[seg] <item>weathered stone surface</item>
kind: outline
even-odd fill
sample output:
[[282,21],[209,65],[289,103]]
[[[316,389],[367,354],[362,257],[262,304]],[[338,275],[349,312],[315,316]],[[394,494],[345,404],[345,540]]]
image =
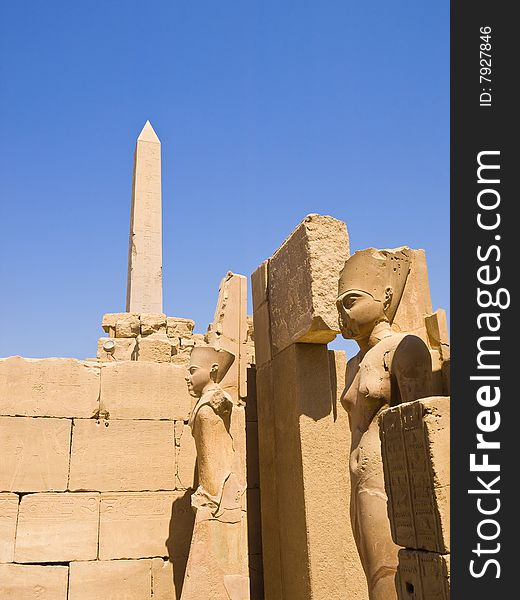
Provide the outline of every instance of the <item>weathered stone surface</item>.
[[72,359],[53,358],[47,359],[27,359],[16,356],[0,360],[0,415],[7,415],[59,417],[91,417],[98,408],[99,382],[99,366],[88,362]]
[[167,317],[167,333],[168,337],[175,338],[190,338],[193,332],[195,325],[195,321],[189,319],[177,317]]
[[140,313],[162,313],[162,234],[161,179],[161,144],[148,120],[137,141],[134,158],[134,169],[128,269],[127,296],[127,311],[134,311]]
[[64,419],[18,417],[0,417],[0,454],[2,458],[0,462],[0,491],[30,492],[35,491],[66,490],[67,483],[70,450],[71,420]]
[[23,496],[20,503],[16,537],[15,562],[62,562],[74,560],[94,560],[97,555],[98,525],[99,517],[99,494],[95,493],[42,493]]
[[116,561],[104,561],[72,562],[70,566],[69,591],[68,600],[110,600],[114,599],[135,600],[151,600],[152,596],[151,565],[151,560],[118,560]]
[[188,392],[185,379],[186,369],[178,365],[133,361],[126,361],[102,366],[101,373],[101,390],[100,401],[102,412],[107,413],[111,419],[172,419],[187,420],[192,403],[192,399]]
[[139,361],[144,361],[162,363],[170,363],[172,356],[172,344],[170,340],[166,335],[162,336],[156,335],[158,336],[148,337],[141,337],[138,341],[138,350],[137,355]]
[[69,569],[65,566],[53,566],[6,564],[0,564],[0,591],[2,600],[67,600],[68,573]]
[[275,354],[295,342],[320,343],[325,344],[334,339],[339,330],[336,306],[337,286],[340,272],[349,254],[348,234],[344,223],[331,217],[318,215],[308,215],[271,258],[269,264],[268,291],[270,308],[272,347]]
[[254,321],[254,334],[255,338],[254,342],[255,346],[255,359],[257,367],[260,367],[272,359],[271,342],[271,333],[269,307],[269,303],[264,303],[259,306],[255,306],[253,317]]
[[136,338],[112,338],[102,337],[98,341],[97,359],[102,362],[128,361],[132,360],[136,360],[136,354],[137,342]]
[[19,499],[16,494],[6,493],[0,494],[0,563],[12,562],[14,559],[15,536],[17,520]]
[[173,422],[162,421],[92,420],[75,420],[73,432],[69,487],[70,490],[127,491],[174,489],[175,481]]
[[[142,492],[128,493],[102,494],[100,514],[99,555],[100,560],[157,557],[163,557],[169,554],[167,543],[170,533],[170,529],[174,520],[177,528],[176,535],[180,535],[183,527],[189,528],[194,516],[181,513],[184,518],[179,520],[178,515],[173,516],[176,502],[183,499],[183,492]],[[179,544],[179,550],[186,552],[185,545]],[[187,507],[183,505],[181,511],[184,511]]]
[[179,597],[182,580],[179,584],[179,577],[174,571],[174,565],[171,561],[160,558],[152,558],[152,578],[153,600],[172,600]]
[[383,412],[380,418],[380,431],[385,478],[385,486],[388,497],[388,510],[393,540],[399,545],[409,548],[427,550],[444,554],[450,552],[450,436],[449,432],[450,414],[450,397],[434,397],[400,405]]
[[166,334],[166,315],[163,313],[140,313],[141,335],[144,336],[155,334]]
[[119,338],[124,338],[137,337],[140,333],[140,322],[138,313],[126,312],[128,313],[118,313],[116,319],[115,336]]
[[180,434],[176,436],[175,452],[176,456],[176,489],[195,489],[196,475],[196,461],[197,455],[194,438],[193,438],[190,427],[181,422],[177,422],[179,425],[178,429]]
[[399,561],[396,578],[396,586],[399,600],[450,600],[450,556],[430,552],[401,549],[399,553]]
[[259,306],[263,303],[268,301],[268,274],[269,260],[266,260],[251,274],[251,285],[253,302],[255,306]]

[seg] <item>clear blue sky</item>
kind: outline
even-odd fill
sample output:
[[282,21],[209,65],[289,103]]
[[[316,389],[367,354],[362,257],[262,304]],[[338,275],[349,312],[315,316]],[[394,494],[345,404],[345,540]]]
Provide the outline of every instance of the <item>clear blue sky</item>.
[[248,275],[274,250],[306,214],[316,212],[334,216],[347,222],[352,248],[408,246],[426,248],[434,308],[449,305],[449,1],[356,2],[348,0],[314,1],[99,1],[3,2],[0,11],[0,107],[3,118],[0,145],[0,266],[1,296],[0,355],[94,357],[103,313],[125,310],[127,258],[132,166],[135,139],[148,118],[162,141],[164,308],[168,315],[194,318],[201,332],[212,319],[219,281],[228,270]]

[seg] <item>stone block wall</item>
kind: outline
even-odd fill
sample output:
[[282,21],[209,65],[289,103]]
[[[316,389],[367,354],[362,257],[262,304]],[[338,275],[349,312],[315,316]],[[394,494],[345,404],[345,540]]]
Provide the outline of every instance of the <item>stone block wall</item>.
[[399,600],[427,600],[431,598],[449,600],[450,550],[450,439],[449,435],[450,397],[431,397],[404,404],[388,409],[382,413],[379,421],[386,490],[388,498],[388,513],[394,542],[400,546],[396,586]]
[[191,489],[195,484],[195,448],[187,420],[192,401],[185,388],[185,368],[177,364],[142,361],[93,362],[70,359],[29,359],[11,357],[0,360],[0,589],[2,598],[47,600],[174,599],[178,597],[184,574],[194,518],[190,503]]

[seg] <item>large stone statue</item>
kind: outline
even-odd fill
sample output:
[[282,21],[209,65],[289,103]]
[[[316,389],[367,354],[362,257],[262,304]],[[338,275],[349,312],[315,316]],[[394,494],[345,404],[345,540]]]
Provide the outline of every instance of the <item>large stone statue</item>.
[[193,347],[186,379],[190,394],[198,399],[191,413],[189,423],[195,440],[197,455],[198,487],[192,496],[192,506],[196,513],[193,533],[181,598],[183,600],[246,600],[249,596],[247,573],[243,573],[243,553],[248,551],[242,547],[241,537],[242,499],[245,488],[237,477],[235,452],[230,431],[233,408],[232,398],[219,386],[234,360],[234,354],[207,346]]
[[357,252],[347,260],[340,276],[337,302],[340,329],[344,338],[355,340],[359,346],[359,353],[347,362],[346,385],[341,401],[349,416],[352,438],[350,463],[351,479],[351,518],[354,535],[368,584],[370,600],[391,600],[396,598],[394,578],[396,572],[398,547],[392,541],[388,517],[378,425],[378,416],[384,409],[397,404],[416,400],[430,395],[432,370],[430,353],[425,343],[418,336],[392,331],[392,322],[403,293],[410,268],[409,249],[402,248],[393,250],[368,249]]

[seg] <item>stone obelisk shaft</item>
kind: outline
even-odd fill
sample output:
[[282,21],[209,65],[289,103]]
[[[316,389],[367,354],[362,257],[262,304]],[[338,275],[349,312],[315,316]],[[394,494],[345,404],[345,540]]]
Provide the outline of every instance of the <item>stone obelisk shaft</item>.
[[137,140],[134,161],[131,219],[130,230],[126,311],[138,313],[162,313],[162,221],[161,198],[161,143],[148,120]]

